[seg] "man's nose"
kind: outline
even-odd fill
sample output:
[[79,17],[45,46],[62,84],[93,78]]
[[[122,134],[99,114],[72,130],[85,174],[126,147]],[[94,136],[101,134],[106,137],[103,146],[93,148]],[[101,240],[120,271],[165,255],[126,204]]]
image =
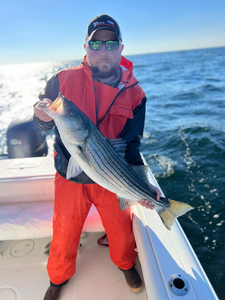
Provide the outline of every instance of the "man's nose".
[[103,44],[101,49],[100,52],[102,54],[106,54],[108,51],[105,44]]

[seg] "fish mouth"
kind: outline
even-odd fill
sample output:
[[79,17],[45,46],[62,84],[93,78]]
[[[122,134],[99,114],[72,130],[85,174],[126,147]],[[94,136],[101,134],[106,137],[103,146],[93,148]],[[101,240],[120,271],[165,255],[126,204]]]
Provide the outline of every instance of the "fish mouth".
[[63,114],[64,112],[64,104],[63,106],[64,101],[63,97],[61,93],[60,92],[58,96],[50,107],[51,109],[59,114]]

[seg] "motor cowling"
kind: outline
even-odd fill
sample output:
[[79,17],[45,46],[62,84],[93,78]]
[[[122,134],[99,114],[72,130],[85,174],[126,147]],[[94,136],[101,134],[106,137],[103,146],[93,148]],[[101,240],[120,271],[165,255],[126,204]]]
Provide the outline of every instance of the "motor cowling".
[[47,156],[48,150],[46,139],[46,133],[38,128],[33,121],[33,117],[28,119],[17,119],[11,122],[7,130],[7,138],[8,158],[21,158],[30,157]]

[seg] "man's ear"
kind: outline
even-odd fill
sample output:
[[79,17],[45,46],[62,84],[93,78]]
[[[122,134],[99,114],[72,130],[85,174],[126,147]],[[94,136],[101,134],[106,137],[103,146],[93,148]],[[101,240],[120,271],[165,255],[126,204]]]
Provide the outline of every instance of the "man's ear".
[[86,44],[84,44],[84,48],[86,52]]

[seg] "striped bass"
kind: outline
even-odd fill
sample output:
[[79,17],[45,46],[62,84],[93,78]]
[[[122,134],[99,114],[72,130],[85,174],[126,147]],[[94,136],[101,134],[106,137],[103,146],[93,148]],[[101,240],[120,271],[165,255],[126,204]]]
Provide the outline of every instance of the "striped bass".
[[154,204],[156,210],[167,229],[171,230],[173,224],[176,218],[184,214],[193,208],[187,204],[162,197],[156,201],[156,192],[153,190],[148,178],[148,166],[144,165],[134,166],[129,165],[123,158],[121,153],[125,154],[125,142],[120,139],[116,140],[111,139],[107,139],[100,133],[92,122],[76,105],[59,93],[58,97],[51,106],[44,104],[40,105],[43,110],[53,119],[58,130],[63,143],[71,155],[67,170],[67,179],[75,177],[84,171],[88,177],[98,184],[117,195],[119,203],[120,209],[123,210],[133,205],[140,204],[137,202],[145,198]]

